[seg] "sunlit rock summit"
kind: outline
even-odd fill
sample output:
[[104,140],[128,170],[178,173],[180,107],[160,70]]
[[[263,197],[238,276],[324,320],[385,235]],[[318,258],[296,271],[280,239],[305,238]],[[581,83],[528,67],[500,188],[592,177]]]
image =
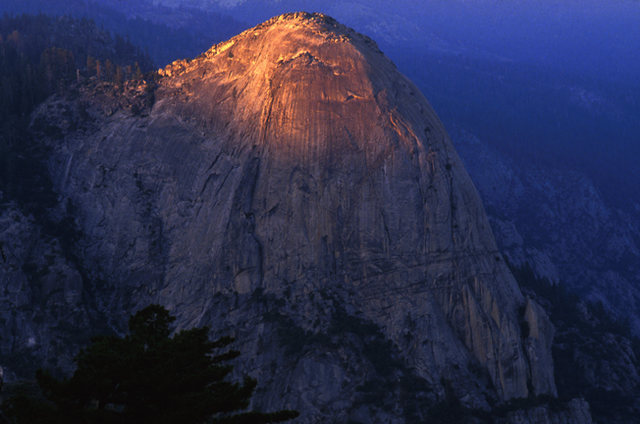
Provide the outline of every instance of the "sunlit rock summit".
[[[183,239],[187,244],[199,239],[215,247],[194,254],[203,258],[199,266],[217,264],[203,275],[213,273],[214,286],[246,295],[260,289],[279,296],[291,291],[292,306],[308,302],[305,297],[334,291],[342,305],[349,305],[364,318],[379,325],[389,338],[410,351],[411,365],[439,379],[442,370],[457,363],[465,369],[470,356],[486,366],[502,398],[527,396],[529,375],[538,393],[553,392],[552,377],[530,369],[517,322],[516,309],[525,302],[500,258],[475,191],[435,113],[412,83],[402,76],[372,41],[321,15],[294,14],[278,17],[215,47],[193,62],[178,62],[160,72],[168,77],[162,82],[154,112],[194,123],[205,136],[214,136],[212,161],[202,160],[200,197],[211,202],[202,226],[193,226],[197,233]],[[327,319],[324,311],[305,310],[300,315],[309,331],[317,318]],[[453,355],[438,350],[444,344]]]
[[[453,397],[469,408],[486,411],[511,399],[555,394],[551,348],[553,328],[539,305],[522,295],[496,247],[481,202],[439,119],[418,89],[400,73],[371,40],[320,14],[297,13],[279,16],[214,47],[194,60],[178,61],[161,70],[156,89],[131,90],[113,101],[86,91],[77,98],[55,98],[40,108],[33,126],[51,149],[50,169],[61,203],[72,216],[80,234],[73,248],[86,275],[82,297],[69,298],[67,307],[90,307],[120,329],[127,314],[153,301],[168,306],[182,327],[207,324],[215,333],[235,335],[246,371],[260,380],[255,408],[293,408],[302,412],[300,422],[423,422],[435,406]],[[151,107],[138,99],[154,97]]]

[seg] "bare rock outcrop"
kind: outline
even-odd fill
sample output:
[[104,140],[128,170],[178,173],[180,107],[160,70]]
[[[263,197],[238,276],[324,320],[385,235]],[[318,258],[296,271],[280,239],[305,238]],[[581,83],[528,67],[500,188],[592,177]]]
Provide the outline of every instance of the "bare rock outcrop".
[[2,331],[0,335],[0,366],[5,368],[5,381],[11,381],[17,377],[32,377],[36,367],[43,367],[67,369],[72,366],[72,358],[79,344],[87,343],[92,333],[97,328],[95,316],[90,313],[91,306],[87,301],[82,275],[73,262],[66,258],[60,240],[47,231],[31,216],[26,216],[15,204],[1,203],[0,216],[0,320]]
[[583,400],[575,399],[560,407],[558,406],[553,407],[548,405],[543,405],[524,410],[519,410],[508,414],[506,420],[498,420],[499,423],[518,424],[590,424],[593,422],[589,411],[589,405]]

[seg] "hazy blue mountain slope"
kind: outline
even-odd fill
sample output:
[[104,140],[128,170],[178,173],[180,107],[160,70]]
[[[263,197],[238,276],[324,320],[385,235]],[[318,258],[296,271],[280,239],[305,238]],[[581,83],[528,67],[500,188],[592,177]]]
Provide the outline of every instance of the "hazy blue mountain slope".
[[492,60],[432,52],[414,52],[409,49],[392,52],[399,67],[409,75],[442,112],[442,119],[448,127],[464,127],[493,148],[520,164],[532,164],[575,171],[586,175],[609,202],[619,207],[631,208],[640,203],[640,170],[635,159],[640,153],[640,119],[640,82],[618,83],[571,74],[559,73],[544,67],[526,65],[504,60]]
[[0,13],[8,13],[12,14],[27,13],[33,14],[42,13],[59,16],[64,15],[89,18],[109,31],[130,39],[138,46],[147,51],[159,68],[176,59],[197,56],[215,43],[226,39],[239,32],[247,26],[228,16],[217,13],[188,8],[172,9],[161,7],[148,0],[132,2],[113,0],[3,0],[0,4]]
[[510,159],[468,132],[454,131],[454,141],[481,195],[501,249],[515,266],[530,263],[539,276],[565,283],[575,292],[593,301],[602,301],[613,315],[621,319],[629,318],[636,333],[640,332],[640,238],[639,211],[629,212],[610,205],[585,174],[569,170],[539,167],[534,164],[527,166]]

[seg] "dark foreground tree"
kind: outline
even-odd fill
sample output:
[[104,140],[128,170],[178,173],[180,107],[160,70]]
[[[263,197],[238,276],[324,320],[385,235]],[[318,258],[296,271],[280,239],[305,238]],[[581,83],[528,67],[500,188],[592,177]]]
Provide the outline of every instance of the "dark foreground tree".
[[256,383],[253,379],[245,378],[242,384],[226,380],[233,367],[226,362],[238,356],[239,352],[227,349],[233,339],[226,337],[211,341],[206,327],[183,330],[171,337],[170,325],[175,319],[165,308],[153,304],[130,317],[129,326],[130,334],[124,337],[106,336],[95,338],[90,346],[82,350],[76,359],[77,369],[71,378],[59,381],[46,372],[38,371],[37,380],[45,399],[40,401],[24,397],[12,399],[5,410],[14,423],[132,423],[140,424],[185,423],[228,423],[239,424],[283,422],[296,417],[298,413],[294,411],[279,411],[275,413],[241,412],[247,408]]

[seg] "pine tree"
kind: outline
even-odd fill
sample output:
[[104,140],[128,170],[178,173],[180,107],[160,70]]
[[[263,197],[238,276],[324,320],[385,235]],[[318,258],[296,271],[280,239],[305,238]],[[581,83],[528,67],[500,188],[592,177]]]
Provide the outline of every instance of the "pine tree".
[[115,71],[114,81],[116,85],[121,86],[124,80],[123,72],[123,68],[120,66],[116,66]]
[[16,424],[62,423],[181,424],[212,422],[220,424],[256,424],[288,421],[299,414],[294,411],[279,411],[274,413],[240,412],[247,408],[256,384],[255,380],[246,377],[242,384],[226,380],[233,368],[227,362],[238,356],[239,352],[227,349],[234,339],[225,337],[212,341],[208,338],[209,329],[204,327],[181,331],[171,337],[170,324],[176,319],[160,305],[152,305],[135,314],[129,321],[129,335],[124,337],[110,336],[98,337],[76,357],[77,369],[71,378],[60,381],[45,372],[38,371],[37,380],[48,403],[27,399],[14,399],[9,403],[8,412]]
[[134,79],[138,80],[142,80],[143,78],[143,74],[141,70],[140,66],[138,62],[135,62],[134,67]]
[[112,62],[108,59],[105,61],[104,72],[105,74],[104,79],[107,81],[112,81],[114,76],[114,67]]
[[87,76],[90,77],[95,75],[96,73],[96,60],[93,56],[89,55],[88,54],[86,64],[86,68]]

